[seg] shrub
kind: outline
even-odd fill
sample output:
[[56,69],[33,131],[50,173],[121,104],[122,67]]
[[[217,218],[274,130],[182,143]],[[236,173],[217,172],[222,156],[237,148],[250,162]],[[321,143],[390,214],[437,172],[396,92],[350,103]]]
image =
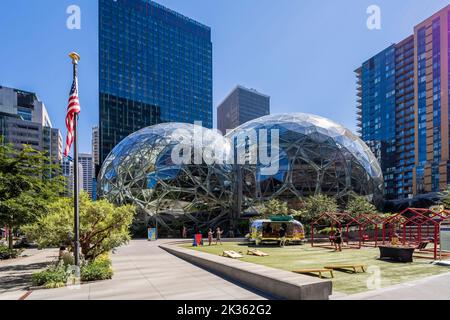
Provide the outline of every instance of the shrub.
[[34,286],[44,286],[47,288],[55,288],[60,287],[65,285],[70,274],[68,267],[61,264],[57,264],[59,265],[52,266],[40,272],[34,273],[32,276],[32,282]]
[[[80,246],[82,254],[86,260],[93,261],[99,256],[112,250],[126,243],[130,240],[129,226],[131,225],[135,212],[135,208],[129,205],[117,207],[105,200],[95,202],[90,199],[88,194],[84,192],[80,194]],[[63,198],[49,205],[49,214],[39,218],[38,221],[30,225],[25,226],[21,229],[31,241],[36,241],[40,248],[55,246],[58,247],[68,242],[68,235],[73,235],[73,202],[71,198]]]
[[0,246],[0,260],[14,259],[20,256],[23,251],[23,249],[9,249],[8,247],[4,246]]
[[108,255],[102,255],[93,261],[86,264],[82,266],[81,271],[81,281],[94,281],[111,279],[113,275],[112,264],[110,259]]

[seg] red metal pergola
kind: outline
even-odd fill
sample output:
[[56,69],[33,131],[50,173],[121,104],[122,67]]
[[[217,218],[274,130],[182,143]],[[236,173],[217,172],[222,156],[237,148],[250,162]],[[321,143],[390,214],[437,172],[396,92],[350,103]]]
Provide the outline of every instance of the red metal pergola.
[[[342,230],[345,225],[346,228],[345,238],[343,233],[343,242],[346,242],[349,247],[349,233],[350,227],[355,226],[358,228],[359,236],[362,232],[362,224],[357,220],[347,213],[343,212],[340,213],[326,212],[311,222],[311,246],[314,247],[315,236],[314,229],[315,226],[322,226],[331,228],[330,237],[331,246],[334,246],[331,240],[335,233],[334,231],[336,227]],[[358,248],[361,248],[361,237],[360,235],[359,240]],[[327,245],[322,245],[322,247],[330,247]],[[320,223],[323,222],[323,224]]]
[[385,244],[387,236],[390,240],[395,232],[402,231],[398,233],[403,245],[413,245],[420,248],[420,244],[426,242],[434,243],[433,256],[436,261],[438,254],[439,238],[440,224],[444,221],[449,221],[450,217],[445,215],[449,213],[445,211],[438,213],[428,209],[409,208],[396,215],[386,219],[383,223],[383,229],[382,234],[383,244]]
[[[379,232],[383,223],[385,220],[380,214],[371,212],[362,213],[358,214],[355,218],[361,222],[363,233],[361,236],[362,238],[362,246],[369,247],[378,247]],[[370,231],[373,230],[372,238],[370,236]]]

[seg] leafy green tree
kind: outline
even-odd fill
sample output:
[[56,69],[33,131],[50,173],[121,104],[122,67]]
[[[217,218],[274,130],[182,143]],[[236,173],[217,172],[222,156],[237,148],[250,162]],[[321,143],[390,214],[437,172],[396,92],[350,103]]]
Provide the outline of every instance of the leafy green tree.
[[17,150],[10,144],[3,144],[3,140],[0,136],[0,225],[4,225],[8,227],[9,233],[9,247],[11,250],[13,245],[12,236],[13,232],[22,226],[33,222],[40,217],[47,213],[47,205],[52,202],[60,196],[64,189],[64,178],[59,175],[59,168],[51,163],[51,159],[43,153],[35,150],[29,146],[23,146],[23,150]]
[[[111,250],[124,244],[130,240],[130,233],[129,228],[135,214],[135,208],[129,205],[117,207],[105,200],[99,201],[91,201],[88,194],[81,192],[80,197],[80,242],[81,252],[86,260],[93,261],[97,257]],[[59,246],[63,244],[69,245],[73,248],[71,239],[73,234],[73,201],[69,198],[61,198],[49,206],[49,214],[41,217],[33,224],[23,227],[23,230],[31,240],[37,241],[39,247]]]
[[440,193],[441,200],[441,204],[443,205],[446,210],[450,210],[450,189],[449,189]]
[[296,210],[291,210],[292,214],[302,221],[304,223],[309,223],[315,218],[326,212],[338,212],[338,205],[336,199],[322,194],[311,196],[305,199],[304,202],[303,208]]
[[274,199],[264,204],[264,206],[261,211],[262,215],[266,218],[270,216],[274,216],[278,215],[280,216],[284,216],[289,214],[289,209],[287,204],[288,203],[279,201],[279,200]]
[[346,212],[354,216],[362,213],[375,212],[376,212],[376,207],[365,198],[361,196],[353,196],[348,202],[346,208]]

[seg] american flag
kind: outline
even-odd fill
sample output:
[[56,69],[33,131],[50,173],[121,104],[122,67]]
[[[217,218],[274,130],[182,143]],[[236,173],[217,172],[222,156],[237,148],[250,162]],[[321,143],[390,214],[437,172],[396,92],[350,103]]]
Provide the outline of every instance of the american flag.
[[66,126],[68,131],[66,141],[66,147],[64,153],[65,158],[69,155],[71,147],[74,141],[74,120],[77,115],[81,112],[81,108],[79,103],[78,90],[78,80],[76,70],[74,67],[74,77],[69,99],[67,112],[66,119]]

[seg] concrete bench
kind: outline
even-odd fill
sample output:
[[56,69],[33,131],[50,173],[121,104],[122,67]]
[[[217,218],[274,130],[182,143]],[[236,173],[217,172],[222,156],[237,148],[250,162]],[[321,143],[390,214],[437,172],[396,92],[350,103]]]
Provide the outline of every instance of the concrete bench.
[[332,292],[332,284],[331,280],[320,279],[287,271],[227,258],[198,251],[182,248],[176,245],[162,245],[159,247],[170,253],[188,262],[248,287],[262,292],[271,297],[290,300],[328,300]]

